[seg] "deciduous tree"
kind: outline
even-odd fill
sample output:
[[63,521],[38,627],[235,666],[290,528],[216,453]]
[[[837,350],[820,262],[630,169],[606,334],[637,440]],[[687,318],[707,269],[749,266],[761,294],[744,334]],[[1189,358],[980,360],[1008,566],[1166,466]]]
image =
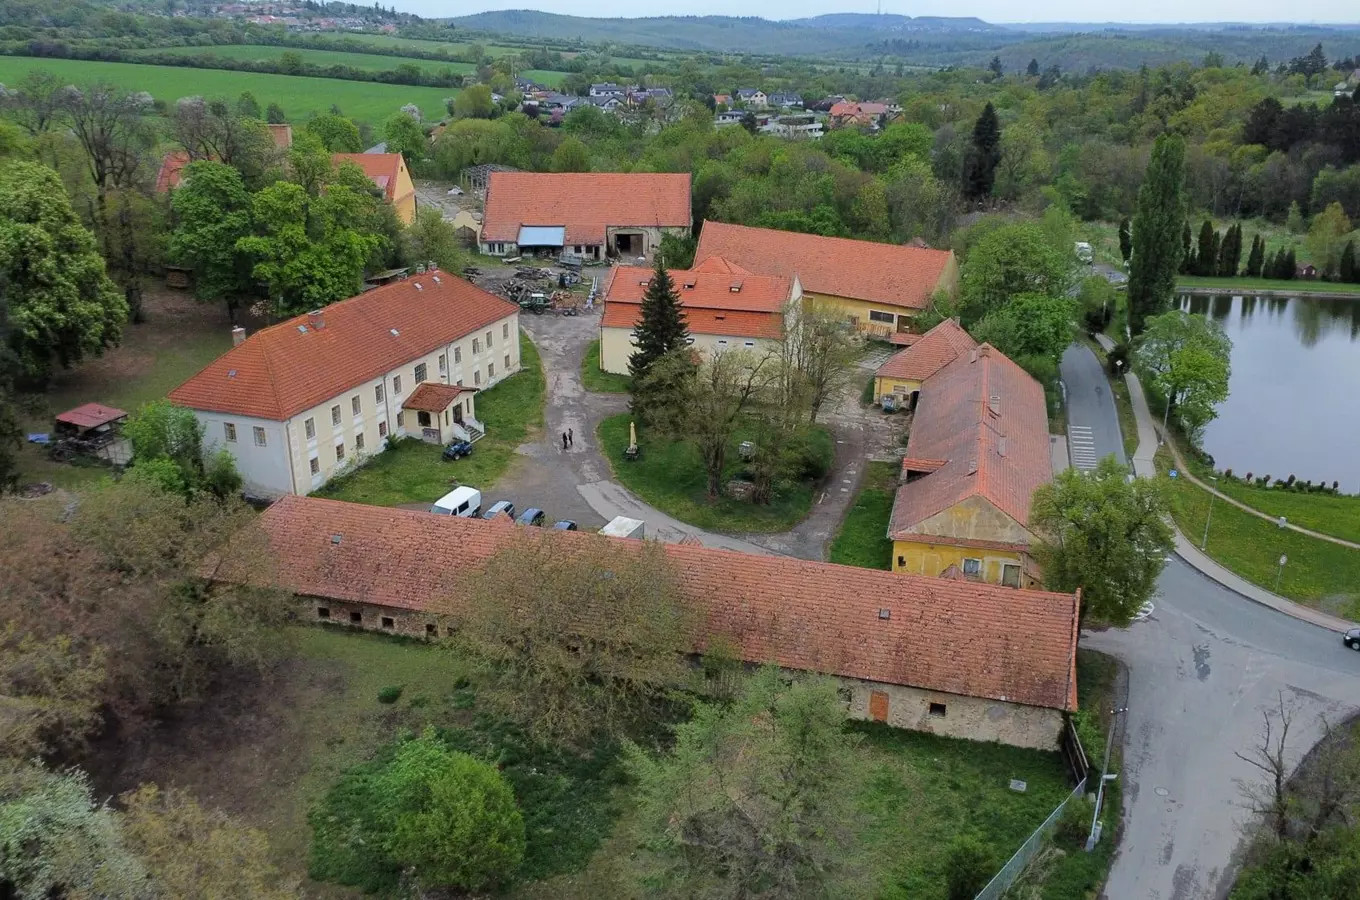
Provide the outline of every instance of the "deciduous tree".
[[425,157],[428,145],[425,134],[418,121],[406,112],[398,112],[389,117],[384,125],[383,136],[387,146],[387,152],[402,154],[408,166],[418,162]]
[[1060,296],[1065,294],[1071,282],[1073,267],[1070,244],[1058,247],[1041,226],[1032,222],[1015,222],[990,228],[967,250],[962,271],[961,315],[965,327],[972,325],[1016,295],[1025,294]]
[[1228,396],[1232,342],[1219,324],[1210,318],[1173,310],[1148,320],[1135,354],[1135,363],[1147,382],[1168,402],[1167,416],[1176,415],[1193,440],[1202,428],[1217,415],[1215,406],[1226,400]]
[[221,162],[201,161],[187,166],[185,183],[171,195],[176,225],[170,237],[168,252],[171,260],[192,270],[195,297],[205,302],[224,303],[229,321],[234,325],[240,302],[254,289],[251,260],[237,245],[240,239],[250,235],[252,200],[239,171]]
[[1183,224],[1185,212],[1182,191],[1184,176],[1184,140],[1178,136],[1164,134],[1157,137],[1138,198],[1138,206],[1133,222],[1133,252],[1128,289],[1129,326],[1135,336],[1141,332],[1147,319],[1160,313],[1169,306],[1180,261],[1181,250],[1178,232]]
[[1320,274],[1328,278],[1335,277],[1339,269],[1342,254],[1348,241],[1348,236],[1351,230],[1351,223],[1340,203],[1334,202],[1313,217],[1307,239],[1307,243],[1311,257]]
[[1129,479],[1127,469],[1110,456],[1100,461],[1092,473],[1068,469],[1037,490],[1031,501],[1030,521],[1043,538],[1036,552],[1048,587],[1059,591],[1082,590],[1082,618],[1125,626],[1152,595],[1173,544],[1173,532],[1166,520],[1168,514],[1162,486],[1153,479]]
[[973,327],[971,333],[978,340],[990,343],[1002,352],[1024,366],[1026,358],[1037,357],[1056,364],[1074,337],[1076,304],[1072,297],[1064,296],[1052,297],[1033,294],[1020,294],[991,312]]
[[553,153],[551,164],[552,172],[589,172],[591,167],[589,150],[580,139],[569,135],[558,146]]
[[277,150],[264,124],[257,119],[244,116],[220,99],[206,100],[201,97],[186,97],[177,101],[171,124],[175,138],[193,160],[213,160],[227,165],[239,171],[247,185],[261,187],[265,172],[275,160]]
[[722,898],[852,896],[865,887],[853,846],[857,773],[854,763],[855,739],[845,731],[846,711],[832,679],[802,676],[791,679],[772,665],[750,677],[732,704],[697,703],[691,720],[676,727],[675,746],[657,758],[628,744],[628,767],[639,784],[641,851],[649,869],[648,893],[660,896]]
[[495,109],[490,86],[483,84],[479,84],[463,89],[452,101],[450,111],[455,118],[475,118],[484,119],[491,118]]
[[312,118],[305,126],[306,132],[316,137],[330,153],[360,153],[363,149],[359,128],[353,121],[335,113],[330,113]]
[[14,86],[0,90],[0,109],[4,110],[9,118],[34,137],[45,134],[55,127],[63,113],[63,90],[65,86],[56,75],[42,69],[34,69],[25,74]]

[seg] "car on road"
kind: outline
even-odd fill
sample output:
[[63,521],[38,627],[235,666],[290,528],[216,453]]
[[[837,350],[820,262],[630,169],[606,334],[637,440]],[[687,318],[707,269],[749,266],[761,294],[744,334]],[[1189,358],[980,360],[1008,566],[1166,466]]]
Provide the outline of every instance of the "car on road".
[[571,531],[575,531],[579,529],[577,523],[571,520],[562,520],[557,522],[552,526],[552,530]]
[[473,447],[470,442],[461,440],[455,440],[448,444],[445,448],[442,455],[444,460],[457,460],[471,455],[473,451]]
[[516,525],[542,526],[545,522],[546,518],[544,511],[538,508],[527,508],[516,520]]
[[1355,650],[1360,651],[1360,628],[1353,628],[1343,634],[1343,643],[1348,647]]
[[431,513],[469,518],[474,518],[478,516],[481,510],[481,493],[477,489],[462,485],[439,499],[430,508]]
[[499,514],[503,513],[512,518],[515,516],[515,506],[512,502],[505,500],[495,501],[483,514],[482,518],[487,519],[491,519]]

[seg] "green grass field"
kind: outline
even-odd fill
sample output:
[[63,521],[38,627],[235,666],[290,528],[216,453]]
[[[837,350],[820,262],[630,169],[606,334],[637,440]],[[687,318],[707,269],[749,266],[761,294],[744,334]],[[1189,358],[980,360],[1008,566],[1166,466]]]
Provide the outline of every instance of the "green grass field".
[[630,376],[604,372],[600,368],[600,342],[597,338],[588,345],[582,364],[582,382],[586,390],[595,392],[612,393],[629,393],[631,382]]
[[334,51],[263,45],[224,45],[206,48],[200,47],[160,48],[146,52],[191,56],[203,56],[212,55],[226,59],[256,61],[277,60],[285,53],[297,53],[305,63],[321,66],[343,65],[366,71],[391,71],[402,65],[412,65],[431,73],[447,69],[460,74],[472,71],[473,67],[468,63],[439,61],[352,52]]
[[895,494],[899,466],[890,462],[869,462],[858,494],[831,546],[829,556],[830,562],[886,570],[891,568],[892,542],[886,535]]
[[1261,488],[1238,481],[1228,481],[1221,477],[1215,486],[1225,494],[1273,517],[1285,516],[1289,523],[1354,542],[1360,542],[1360,496],[1295,493],[1282,490]]
[[[706,475],[696,447],[691,442],[665,439],[642,430],[638,439],[642,454],[640,460],[629,462],[622,457],[628,444],[630,413],[623,413],[603,420],[596,431],[600,447],[610,462],[617,480],[648,503],[679,520],[706,529],[729,533],[786,531],[806,516],[811,506],[813,491],[810,484],[802,483],[787,487],[768,505],[758,506],[747,501],[723,497],[711,502],[706,498]],[[739,433],[734,437],[727,456],[725,478],[733,478],[742,468],[737,446],[744,437]],[[821,430],[827,441],[830,433]]]
[[75,83],[105,81],[130,90],[143,90],[167,104],[186,96],[220,97],[233,99],[246,90],[251,92],[262,106],[275,102],[281,105],[292,123],[304,122],[311,114],[328,112],[332,104],[338,105],[346,116],[377,125],[409,102],[418,105],[426,118],[438,120],[446,115],[444,99],[456,93],[456,89],[409,86],[308,77],[120,63],[0,56],[0,83],[15,83],[31,70],[42,69]]
[[[437,52],[443,50],[451,54],[459,53],[471,46],[470,42],[447,42],[419,39],[408,39],[388,35],[353,33],[346,33],[342,35],[326,34],[325,37],[333,38],[340,37],[378,46],[416,49]],[[483,44],[485,51],[494,57],[524,52],[528,48],[499,45]]]
[[334,499],[383,506],[432,502],[450,491],[452,478],[463,484],[490,487],[503,475],[515,458],[515,449],[542,425],[545,382],[537,350],[524,332],[520,335],[522,371],[476,395],[476,415],[487,427],[486,436],[475,444],[473,455],[456,461],[443,461],[441,447],[410,438],[369,459],[363,466],[326,484],[317,494]]
[[531,69],[517,73],[523,77],[550,88],[560,88],[568,73],[550,70]]
[[1333,293],[1350,294],[1360,296],[1360,284],[1330,282],[1318,280],[1287,280],[1240,278],[1218,278],[1187,276],[1178,276],[1176,280],[1177,287],[1209,288],[1220,289],[1225,293],[1242,294],[1250,294],[1254,291],[1273,291],[1288,294],[1304,295],[1310,293]]

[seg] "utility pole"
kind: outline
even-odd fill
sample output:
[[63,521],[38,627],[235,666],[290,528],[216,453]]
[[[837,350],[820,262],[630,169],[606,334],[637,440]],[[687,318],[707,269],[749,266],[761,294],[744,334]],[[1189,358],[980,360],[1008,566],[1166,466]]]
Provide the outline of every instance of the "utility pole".
[[[1211,500],[1206,520],[1205,528],[1200,550],[1204,552],[1207,546],[1207,541],[1214,503],[1217,495],[1212,489],[1210,492]],[[1214,476],[1208,476],[1210,481],[1217,482],[1218,479]]]
[[1085,847],[1087,852],[1092,851],[1100,839],[1101,829],[1099,821],[1102,808],[1104,787],[1107,780],[1113,780],[1118,775],[1107,775],[1108,764],[1113,740],[1113,736],[1118,716],[1123,713],[1127,712],[1127,707],[1111,710],[1111,718],[1103,760],[1100,780],[1091,829]]

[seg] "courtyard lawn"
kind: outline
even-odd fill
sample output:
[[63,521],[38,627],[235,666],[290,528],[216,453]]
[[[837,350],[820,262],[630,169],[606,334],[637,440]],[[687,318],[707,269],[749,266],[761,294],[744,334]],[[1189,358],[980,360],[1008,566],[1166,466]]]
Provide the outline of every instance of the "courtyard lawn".
[[582,365],[582,383],[587,391],[610,393],[629,393],[631,384],[631,376],[603,372],[600,367],[600,342],[597,338],[588,345]]
[[337,51],[266,45],[222,45],[209,47],[154,48],[143,52],[150,54],[169,54],[199,57],[215,56],[226,59],[253,61],[277,61],[286,53],[298,54],[304,63],[320,66],[345,66],[365,71],[391,71],[402,65],[413,65],[430,74],[446,69],[461,74],[473,71],[473,66],[466,62],[440,61],[356,52]]
[[[1314,538],[1280,527],[1221,501],[1214,502],[1206,552],[1210,557],[1250,582],[1300,603],[1341,616],[1360,617],[1360,551]],[[1168,479],[1173,518],[1184,535],[1198,547],[1203,537],[1212,494],[1182,479]],[[1170,456],[1163,448],[1157,458],[1159,472],[1170,469]],[[1280,555],[1288,557],[1276,589]],[[1320,499],[1315,495],[1306,495],[1298,500]]]
[[891,568],[892,541],[886,537],[897,484],[898,465],[890,462],[868,462],[866,468],[862,485],[831,546],[829,556],[831,562],[868,568],[887,570]]
[[455,482],[485,489],[496,483],[514,461],[516,448],[542,428],[545,383],[538,352],[525,333],[520,331],[521,371],[476,396],[476,415],[487,427],[486,436],[475,444],[472,456],[452,462],[442,460],[442,447],[412,439],[402,440],[386,451],[370,457],[362,466],[326,484],[316,494],[323,497],[380,506],[427,505],[452,490]]
[[104,81],[129,90],[149,92],[156,99],[172,105],[177,99],[188,96],[220,97],[234,100],[241,92],[250,91],[262,106],[278,102],[293,123],[303,123],[310,115],[326,113],[334,103],[345,115],[377,126],[407,103],[419,105],[425,118],[436,120],[446,117],[445,99],[457,93],[455,88],[416,87],[334,79],[127,63],[0,56],[0,83],[15,83],[31,70],[44,70],[73,83]]
[[[805,482],[784,488],[770,504],[761,506],[724,496],[712,502],[706,498],[706,476],[697,448],[690,442],[654,437],[644,429],[639,432],[640,459],[629,463],[623,457],[628,444],[630,413],[624,413],[602,420],[597,431],[599,445],[610,462],[617,480],[649,504],[681,521],[709,530],[731,533],[787,531],[808,514],[813,498],[813,486]],[[728,455],[724,481],[737,476],[742,468],[738,447],[744,436],[739,432],[733,439]],[[831,441],[830,433],[818,428],[819,440]]]

